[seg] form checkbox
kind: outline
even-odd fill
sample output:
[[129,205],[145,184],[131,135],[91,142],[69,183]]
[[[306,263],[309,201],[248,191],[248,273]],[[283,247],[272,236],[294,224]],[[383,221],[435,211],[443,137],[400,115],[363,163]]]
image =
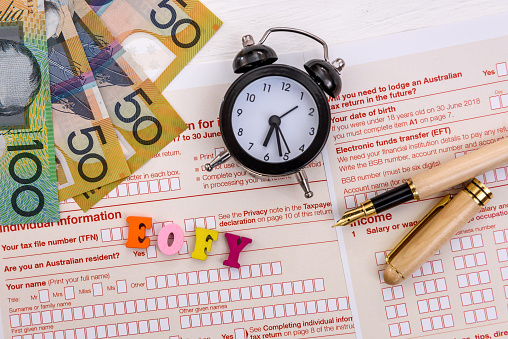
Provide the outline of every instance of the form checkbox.
[[160,318],[159,320],[160,330],[163,331],[168,331],[170,330],[169,319],[167,318]]
[[127,324],[129,335],[134,335],[138,333],[138,327],[137,322],[129,322]]
[[159,181],[160,187],[161,192],[165,192],[170,191],[170,186],[169,179],[165,178],[166,179],[162,179]]
[[95,316],[101,316],[105,315],[106,316],[110,316],[115,314],[114,307],[113,303],[108,303],[103,306],[104,305],[95,305],[100,307],[97,307],[97,315]]
[[345,310],[349,309],[348,300],[349,299],[345,297],[341,297],[339,298],[338,299],[338,309],[341,310]]
[[49,294],[49,290],[47,289],[43,289],[45,290],[39,290],[39,299],[41,303],[49,302],[50,301]]
[[[164,275],[159,275],[161,276],[156,276],[156,286],[158,289],[162,288],[166,288],[167,284],[166,276]],[[147,287],[148,289],[148,286]]]
[[254,315],[254,319],[256,320],[260,320],[264,319],[263,307],[256,307],[254,309],[253,307]]
[[83,307],[84,318],[87,319],[93,318],[94,314],[93,311],[93,307],[90,305]]
[[313,301],[307,301],[306,306],[308,315],[309,314],[313,314],[317,312],[316,305],[316,301],[312,300]]
[[13,328],[21,326],[20,316],[18,315],[12,315],[11,314],[10,319],[11,328]]
[[493,96],[489,98],[490,103],[492,111],[493,110],[500,109],[501,107],[501,100],[500,96]]
[[146,280],[146,286],[147,290],[152,290],[156,288],[156,278],[152,276],[153,277],[147,277]]
[[102,229],[101,232],[102,241],[104,242],[108,242],[112,241],[111,233],[111,229],[107,228],[109,229]]
[[93,295],[96,296],[102,296],[103,294],[103,292],[102,283],[94,283],[93,285],[92,283]]
[[101,304],[96,304],[98,305],[94,305],[94,313],[96,318],[103,317],[104,315],[104,306]]
[[122,229],[120,227],[116,227],[111,229],[112,239],[114,241],[121,240],[122,238]]
[[117,293],[126,293],[127,291],[127,287],[126,280],[118,280],[117,282],[116,280],[117,288]]
[[295,305],[292,303],[288,303],[290,304],[285,304],[285,308],[286,316],[289,317],[296,315]]
[[496,66],[497,74],[499,77],[508,75],[508,69],[506,61],[501,63],[497,63]]
[[237,301],[241,300],[240,289],[238,288],[233,288],[230,290],[231,294],[231,301]]
[[152,258],[157,258],[157,254],[156,247],[155,245],[151,245],[146,248],[147,258],[151,259]]
[[71,300],[75,298],[74,291],[74,287],[72,286],[68,286],[64,288],[64,295],[66,300]]
[[119,315],[125,314],[125,304],[122,300],[121,302],[117,302],[114,304],[115,308],[116,314]]
[[215,325],[220,325],[222,323],[222,319],[221,312],[214,312],[211,314],[212,320],[212,324]]
[[118,331],[118,335],[121,336],[127,336],[128,334],[128,330],[127,323],[118,323],[117,325]]

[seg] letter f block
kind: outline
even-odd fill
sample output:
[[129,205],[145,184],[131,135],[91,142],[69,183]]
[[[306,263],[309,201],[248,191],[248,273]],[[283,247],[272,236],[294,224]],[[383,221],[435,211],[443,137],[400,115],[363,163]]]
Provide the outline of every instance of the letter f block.
[[196,241],[195,248],[191,256],[192,258],[200,260],[207,260],[207,256],[206,252],[210,252],[211,250],[212,242],[218,240],[219,232],[215,230],[211,230],[203,228],[198,227],[195,229],[196,237]]

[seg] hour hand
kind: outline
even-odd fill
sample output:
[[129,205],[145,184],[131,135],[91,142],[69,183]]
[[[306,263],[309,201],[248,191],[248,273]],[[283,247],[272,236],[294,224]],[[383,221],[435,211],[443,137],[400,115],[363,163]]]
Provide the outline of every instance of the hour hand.
[[271,135],[272,135],[275,128],[275,126],[276,125],[272,124],[271,123],[270,128],[266,137],[263,143],[263,146],[266,147],[271,137]]

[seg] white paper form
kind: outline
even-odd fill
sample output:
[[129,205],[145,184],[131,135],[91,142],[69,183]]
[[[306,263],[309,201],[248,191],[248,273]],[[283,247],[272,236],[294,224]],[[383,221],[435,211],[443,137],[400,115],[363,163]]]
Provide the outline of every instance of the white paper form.
[[[63,202],[60,224],[2,227],[1,240],[2,248],[1,303],[5,337],[18,339],[59,338],[108,338],[124,336],[139,338],[287,338],[332,337],[355,338],[354,330],[335,231],[329,227],[333,220],[322,159],[318,158],[307,170],[314,196],[312,200],[306,199],[294,176],[271,181],[262,181],[250,176],[231,160],[209,174],[203,166],[224,148],[217,122],[219,105],[228,85],[214,85],[166,92],[167,97],[190,126],[185,132],[87,213],[83,214],[74,202]],[[152,243],[146,250],[126,248],[128,215],[152,217],[153,228],[147,231]],[[167,256],[156,247],[156,239],[162,227],[170,221],[180,225],[185,235],[184,245],[177,255]],[[192,259],[197,226],[221,232],[206,261]],[[253,239],[240,255],[240,270],[222,265],[229,252],[225,232]]]
[[[374,196],[400,184],[413,175],[508,136],[508,61],[507,36],[349,67],[343,76],[344,86],[340,99],[330,102],[333,122],[331,139],[327,145],[326,167],[336,219],[347,210]],[[442,338],[492,338],[506,335],[508,328],[507,319],[508,280],[506,233],[508,191],[507,166],[502,166],[477,177],[495,193],[491,202],[444,247],[412,276],[397,286],[386,285],[382,278],[386,255],[409,230],[444,194],[456,193],[462,185],[420,202],[410,202],[379,215],[370,217],[338,230],[346,253],[346,270],[353,313],[358,316],[358,332],[365,338],[423,337]]]

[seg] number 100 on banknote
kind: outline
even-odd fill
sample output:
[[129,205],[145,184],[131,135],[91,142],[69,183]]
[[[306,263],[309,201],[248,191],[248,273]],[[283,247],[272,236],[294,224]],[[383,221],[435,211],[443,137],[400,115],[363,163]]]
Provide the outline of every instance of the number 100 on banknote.
[[12,0],[6,1],[0,0],[0,180],[2,187],[0,214],[0,224],[11,224],[59,221],[58,197],[55,170],[55,160],[53,144],[53,131],[49,85],[47,50],[43,6],[34,1]]

